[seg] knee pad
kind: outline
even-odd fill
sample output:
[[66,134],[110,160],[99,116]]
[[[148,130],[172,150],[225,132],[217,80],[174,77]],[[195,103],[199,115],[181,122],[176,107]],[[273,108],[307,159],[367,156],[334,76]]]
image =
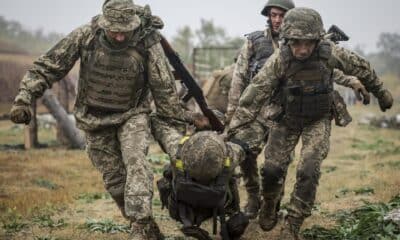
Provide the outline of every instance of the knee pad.
[[283,169],[278,166],[269,164],[269,165],[264,166],[261,170],[262,180],[264,189],[266,189],[272,186],[278,185],[280,181],[284,176],[284,172]]

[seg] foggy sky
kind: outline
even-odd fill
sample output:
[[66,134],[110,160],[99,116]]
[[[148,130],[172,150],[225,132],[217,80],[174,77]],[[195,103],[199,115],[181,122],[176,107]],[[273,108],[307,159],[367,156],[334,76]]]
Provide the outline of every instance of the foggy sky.
[[[242,36],[246,33],[263,29],[266,24],[266,19],[259,14],[266,1],[258,0],[203,0],[199,1],[189,0],[136,0],[135,3],[142,4],[150,4],[154,15],[161,16],[166,25],[162,32],[168,37],[174,35],[179,27],[186,25],[196,28],[200,25],[200,19],[212,19],[217,26],[224,27],[230,36]],[[336,0],[332,1],[322,0],[295,0],[297,6],[311,7],[319,11],[322,15],[326,28],[335,23],[346,32],[352,39],[348,44],[351,48],[359,44],[368,52],[375,51],[378,37],[381,32],[400,32],[400,14],[396,13],[400,10],[400,0]],[[35,1],[29,0],[0,0],[0,14],[8,20],[17,20],[29,29],[33,30],[41,28],[46,32],[53,31],[67,34],[77,27],[90,21],[91,17],[101,12],[101,6],[104,0],[39,0]]]

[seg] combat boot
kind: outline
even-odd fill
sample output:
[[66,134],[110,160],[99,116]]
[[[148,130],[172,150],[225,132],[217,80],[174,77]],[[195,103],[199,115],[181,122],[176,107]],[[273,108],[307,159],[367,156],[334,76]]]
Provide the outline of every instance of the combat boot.
[[273,229],[276,225],[278,221],[278,210],[277,212],[278,206],[277,207],[278,200],[276,199],[269,199],[264,197],[263,201],[262,202],[261,208],[259,216],[259,224],[261,228],[265,231],[269,231]]
[[164,237],[159,228],[157,224],[154,220],[153,218],[145,218],[147,219],[142,219],[131,223],[131,240],[162,240],[165,238]]
[[259,209],[260,209],[261,202],[260,197],[258,192],[256,193],[248,193],[248,201],[244,209],[244,214],[250,219],[254,219],[257,217]]
[[299,234],[300,228],[304,220],[304,218],[296,218],[289,216],[287,216],[283,224],[279,237],[280,240],[300,240]]

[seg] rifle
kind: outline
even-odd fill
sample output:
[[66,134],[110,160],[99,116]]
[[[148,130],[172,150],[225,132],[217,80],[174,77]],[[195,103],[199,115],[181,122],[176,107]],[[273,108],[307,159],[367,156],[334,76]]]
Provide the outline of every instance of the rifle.
[[171,46],[165,38],[165,37],[161,36],[161,40],[160,42],[167,58],[174,69],[177,76],[181,81],[183,85],[187,88],[188,92],[183,99],[184,103],[188,101],[193,97],[200,108],[202,112],[208,119],[211,125],[212,130],[220,132],[223,132],[224,126],[217,117],[214,113],[208,106],[202,90],[181,60],[177,53]]
[[350,39],[348,35],[337,26],[336,25],[332,25],[329,29],[327,33],[327,35],[325,35],[325,39],[329,39],[337,44],[338,42],[343,41],[347,41]]

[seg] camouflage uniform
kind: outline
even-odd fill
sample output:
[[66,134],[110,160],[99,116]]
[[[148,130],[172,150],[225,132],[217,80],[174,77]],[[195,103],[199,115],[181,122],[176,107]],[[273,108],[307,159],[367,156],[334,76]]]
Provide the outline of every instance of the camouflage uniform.
[[[251,124],[257,116],[263,106],[271,100],[275,91],[281,91],[285,92],[283,105],[285,110],[284,117],[274,124],[269,134],[268,142],[265,151],[265,161],[263,171],[263,187],[264,203],[272,201],[277,204],[279,200],[284,184],[288,166],[291,161],[290,155],[301,137],[303,142],[300,162],[297,168],[297,180],[289,205],[289,217],[296,233],[304,218],[310,215],[315,198],[316,189],[320,174],[320,164],[327,156],[329,149],[329,139],[331,128],[331,109],[329,93],[333,91],[333,80],[330,76],[335,68],[342,70],[345,74],[352,75],[361,80],[368,90],[376,96],[381,92],[386,92],[369,63],[356,55],[328,41],[321,41],[311,57],[304,62],[296,61],[292,55],[289,45],[285,44],[272,55],[244,92],[239,102],[239,106],[230,124],[231,132],[241,126]],[[299,35],[295,37],[282,35],[288,40],[293,39],[321,39],[324,33],[320,16],[313,10],[301,8],[295,9],[287,13],[282,27],[282,31]],[[303,87],[300,94],[296,91],[300,88],[290,88],[297,83],[297,78],[301,79],[300,84],[315,84],[315,81],[321,81],[329,86],[320,89],[315,86],[311,88]],[[299,104],[297,100],[301,97],[307,100],[306,96],[311,96],[314,100],[310,103],[314,108]],[[303,31],[298,30],[293,33],[290,30],[304,23]],[[324,71],[318,73],[317,66],[323,67]],[[273,209],[274,207],[263,205],[263,209]],[[321,27],[316,33],[314,24]],[[307,95],[304,91],[315,91]],[[292,12],[296,17],[289,18]],[[391,104],[387,104],[385,108],[390,108]],[[307,111],[301,112],[304,106]]]
[[221,70],[218,70],[213,73],[212,79],[209,80],[204,87],[205,97],[207,98],[207,102],[210,108],[215,109],[224,114],[226,113],[228,104],[228,95],[231,85],[233,73],[235,65],[233,64],[228,66]]
[[[153,175],[151,167],[145,157],[148,149],[150,133],[149,113],[151,112],[149,98],[152,93],[157,110],[156,115],[179,131],[184,131],[184,113],[180,106],[175,87],[174,79],[160,44],[160,35],[157,30],[164,25],[158,17],[152,16],[148,7],[143,8],[135,5],[131,0],[106,0],[103,6],[103,15],[95,16],[91,23],[78,28],[64,38],[45,54],[34,62],[34,67],[28,71],[21,83],[19,92],[14,103],[29,105],[55,82],[63,78],[80,58],[80,76],[78,86],[78,93],[74,108],[77,126],[86,133],[88,155],[95,167],[102,173],[105,187],[121,209],[124,215],[133,221],[150,218],[152,215]],[[119,32],[133,32],[128,42],[118,48],[107,39],[105,30]]]
[[[164,177],[157,182],[158,187],[162,204],[168,208],[170,216],[183,224],[182,231],[185,235],[194,237],[197,239],[211,239],[206,231],[200,228],[201,224],[206,220],[212,218],[216,221],[216,213],[220,217],[221,227],[221,234],[224,240],[227,234],[231,239],[237,239],[243,234],[249,220],[240,211],[238,190],[236,184],[236,180],[232,175],[239,163],[244,160],[245,154],[239,145],[229,142],[225,143],[223,137],[212,131],[202,131],[189,136],[181,137],[176,147],[177,153],[171,164],[172,167],[167,167],[163,175]],[[174,134],[169,140],[177,139],[180,135]],[[225,214],[230,218],[225,223]]]

